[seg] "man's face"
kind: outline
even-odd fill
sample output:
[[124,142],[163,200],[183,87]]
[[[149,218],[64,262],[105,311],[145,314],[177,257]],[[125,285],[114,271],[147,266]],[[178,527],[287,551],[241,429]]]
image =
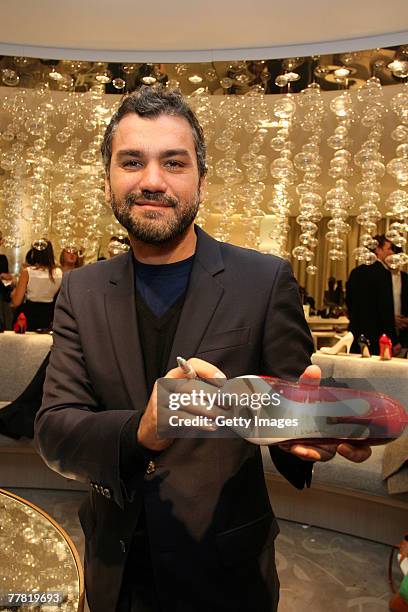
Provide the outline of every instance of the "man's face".
[[392,245],[391,241],[386,240],[381,248],[380,246],[376,248],[375,252],[378,258],[382,261],[384,261],[386,257],[393,254]]
[[134,238],[149,244],[164,244],[183,234],[193,221],[197,213],[200,200],[201,186],[193,137],[190,125],[184,117],[161,115],[156,118],[142,118],[135,114],[127,114],[119,123],[113,135],[110,174],[105,184],[107,198],[110,202],[115,216]]

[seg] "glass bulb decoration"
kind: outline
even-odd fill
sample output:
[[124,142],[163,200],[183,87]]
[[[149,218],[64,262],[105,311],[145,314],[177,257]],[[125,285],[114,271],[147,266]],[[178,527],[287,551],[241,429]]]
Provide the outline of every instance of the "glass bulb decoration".
[[[323,131],[322,124],[326,116],[319,86],[303,89],[299,96],[299,106],[302,112],[300,123],[301,128],[309,136],[301,151],[293,157],[296,169],[304,173],[303,179],[297,187],[297,193],[299,197],[299,214],[296,219],[301,229],[301,233],[299,237],[300,246],[308,246],[308,255],[314,255],[313,250],[317,245],[318,241],[314,234],[316,225],[322,218],[322,207],[323,199],[321,195],[321,185],[316,181],[321,174],[322,157],[320,153],[321,137]],[[310,262],[311,258],[305,258],[303,250],[296,246],[291,254],[297,260]],[[316,275],[318,266],[310,264],[306,266],[307,274]]]
[[297,172],[293,159],[293,151],[295,147],[292,134],[297,112],[297,106],[293,95],[287,94],[274,105],[273,112],[278,129],[276,135],[270,140],[270,147],[279,154],[270,165],[270,174],[274,180],[272,200],[267,204],[267,208],[277,215],[276,219],[279,224],[280,235],[279,239],[275,238],[275,243],[271,249],[270,253],[281,255],[286,252],[286,246],[288,230],[288,218],[292,201],[290,194],[291,185],[295,184],[297,177]]
[[355,107],[353,98],[349,92],[344,92],[332,100],[329,106],[335,117],[338,124],[333,133],[327,140],[328,146],[335,150],[330,163],[329,174],[335,181],[335,187],[326,192],[325,208],[331,215],[331,220],[328,224],[328,231],[325,238],[332,244],[327,254],[331,261],[343,261],[346,257],[346,244],[345,239],[350,227],[346,221],[353,203],[353,198],[350,193],[348,179],[352,176],[351,153],[349,149],[352,143],[350,136],[350,127],[355,118]]
[[[350,227],[348,217],[355,200],[358,206],[357,223],[361,226],[359,247],[367,249],[385,206],[393,242],[404,249],[408,219],[408,88],[399,84],[389,103],[379,80],[371,77],[357,92],[321,92],[318,83],[312,83],[298,94],[265,96],[266,73],[255,83],[248,62],[235,62],[230,76],[211,66],[199,71],[188,64],[178,64],[174,79],[180,84],[192,81],[203,90],[191,96],[189,101],[204,129],[208,151],[208,173],[209,195],[200,208],[198,221],[222,240],[238,240],[252,248],[260,248],[259,239],[267,214],[274,218],[278,228],[267,232],[273,234],[273,253],[286,254],[287,215],[295,215],[301,230],[298,245],[314,253],[322,214],[330,215],[327,229],[331,254],[336,259],[342,255]],[[93,77],[99,76],[86,93],[70,91],[69,77],[81,78],[81,62],[61,63],[40,79],[36,88],[25,90],[15,83],[15,76],[25,80],[26,65],[15,62],[12,74],[0,72],[6,94],[1,99],[0,169],[1,227],[6,244],[18,248],[48,236],[56,247],[71,243],[88,245],[87,257],[97,256],[99,242],[104,240],[113,222],[103,194],[104,172],[98,156],[106,125],[119,102],[120,95],[105,96],[105,82],[111,78],[104,63],[93,65]],[[120,93],[134,84],[138,64],[125,64],[120,79],[112,69],[112,89]],[[385,159],[382,148],[385,118],[388,110],[395,120],[389,133],[395,153]],[[282,88],[294,85],[297,67],[288,65],[278,79]],[[162,78],[162,69],[152,64],[152,77]],[[336,121],[330,133],[326,134],[329,116]],[[394,191],[389,191],[387,181],[394,180]],[[228,95],[245,89],[246,95]],[[57,91],[60,81],[68,90]],[[311,259],[307,266],[307,273],[314,265]],[[327,146],[331,153],[326,166]],[[332,183],[323,189],[328,177]],[[4,77],[12,78],[7,85]]]
[[362,127],[370,129],[359,150],[354,157],[354,163],[359,168],[361,175],[361,180],[357,187],[361,200],[356,220],[361,227],[359,247],[354,251],[354,255],[359,263],[371,264],[373,260],[371,251],[376,245],[372,238],[377,232],[377,223],[382,216],[378,206],[380,199],[380,180],[384,175],[385,171],[384,158],[380,151],[381,140],[384,130],[382,121],[386,110],[383,101],[384,96],[381,84],[377,78],[372,77],[358,90],[357,97],[361,106],[360,119]]
[[[406,83],[400,92],[393,97],[390,105],[400,123],[392,131],[391,136],[395,143],[395,157],[390,160],[386,165],[387,173],[391,175],[396,182],[399,188],[390,193],[386,201],[388,208],[386,213],[388,217],[395,220],[389,226],[386,232],[386,237],[393,242],[394,245],[402,249],[406,249],[406,235],[408,216],[408,194],[404,188],[408,186],[408,92]],[[390,267],[398,268],[406,264],[407,256],[404,252],[394,255],[390,260]]]

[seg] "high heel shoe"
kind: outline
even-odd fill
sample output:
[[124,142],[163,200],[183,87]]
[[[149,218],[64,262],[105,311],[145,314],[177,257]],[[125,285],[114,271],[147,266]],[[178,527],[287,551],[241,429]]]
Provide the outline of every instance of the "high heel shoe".
[[13,328],[14,332],[20,334],[24,334],[27,330],[27,321],[26,317],[24,313],[20,313],[15,323]]
[[361,351],[361,355],[363,358],[367,358],[371,357],[370,350],[369,351],[370,344],[369,340],[366,338],[364,334],[359,335],[358,343]]
[[259,397],[264,394],[272,398],[279,397],[279,405],[271,403],[263,406],[252,419],[248,428],[238,423],[232,424],[232,429],[252,444],[268,445],[288,442],[302,444],[337,444],[341,441],[349,441],[353,444],[376,445],[385,444],[400,437],[408,426],[408,414],[402,404],[393,398],[378,392],[339,387],[322,387],[311,384],[305,380],[295,383],[269,377],[245,376],[239,379],[229,379],[222,388],[225,397],[256,392]]
[[382,334],[382,335],[379,340],[380,352],[380,359],[383,360],[391,360],[392,356],[392,342],[390,338],[385,334]]
[[330,347],[324,347],[320,348],[320,352],[331,355],[337,355],[345,349],[347,354],[350,354],[350,349],[354,339],[352,332],[348,332],[343,336],[341,336],[336,344]]

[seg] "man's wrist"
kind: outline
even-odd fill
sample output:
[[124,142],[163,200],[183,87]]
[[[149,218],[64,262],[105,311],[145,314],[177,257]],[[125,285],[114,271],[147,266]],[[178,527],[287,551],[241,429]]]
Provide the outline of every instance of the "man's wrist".
[[137,469],[138,464],[141,467],[143,472],[150,458],[147,454],[145,449],[137,441],[135,433],[138,429],[140,421],[140,415],[135,413],[126,423],[122,429],[120,439],[120,471],[121,477],[125,480],[133,475]]

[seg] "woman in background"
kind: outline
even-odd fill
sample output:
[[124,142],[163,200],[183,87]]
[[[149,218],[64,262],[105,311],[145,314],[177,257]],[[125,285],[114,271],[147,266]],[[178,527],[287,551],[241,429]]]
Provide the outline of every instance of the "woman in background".
[[80,257],[79,250],[75,247],[67,247],[62,249],[59,260],[61,269],[63,274],[74,269],[83,266],[83,257]]
[[60,288],[62,276],[62,272],[60,268],[56,267],[53,250],[51,242],[47,240],[47,248],[39,250],[33,246],[31,259],[29,265],[21,270],[20,276],[16,286],[11,295],[12,306],[16,308],[22,304],[25,297],[26,299],[22,309],[27,319],[27,328],[29,331],[50,329],[52,325],[54,311],[55,297]]
[[[12,326],[13,315],[10,306],[10,298],[12,287],[12,282],[13,278],[9,271],[8,260],[5,254],[0,254],[0,332],[5,329],[10,330]],[[2,233],[0,230],[0,248],[3,243]]]

